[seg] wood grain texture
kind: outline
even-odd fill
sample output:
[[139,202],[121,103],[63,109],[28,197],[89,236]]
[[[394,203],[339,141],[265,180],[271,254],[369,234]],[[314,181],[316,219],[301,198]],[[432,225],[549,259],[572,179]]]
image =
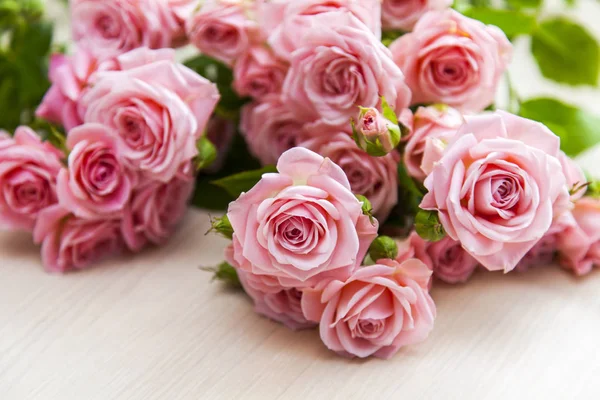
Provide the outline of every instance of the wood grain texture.
[[600,393],[600,271],[580,280],[555,267],[541,267],[522,274],[478,273],[467,286],[436,285],[432,292],[439,310],[434,332],[425,343],[405,349],[389,362],[373,359],[363,361],[342,359],[327,351],[321,343],[317,331],[293,332],[256,314],[243,294],[225,290],[197,266],[218,263],[225,241],[213,235],[205,236],[209,220],[204,212],[191,211],[183,227],[166,247],[110,262],[89,271],[62,276],[49,275],[42,270],[37,249],[26,235],[0,234],[0,398],[4,400],[215,399],[268,399],[309,398],[320,399],[409,398],[479,399],[486,398],[597,398]]

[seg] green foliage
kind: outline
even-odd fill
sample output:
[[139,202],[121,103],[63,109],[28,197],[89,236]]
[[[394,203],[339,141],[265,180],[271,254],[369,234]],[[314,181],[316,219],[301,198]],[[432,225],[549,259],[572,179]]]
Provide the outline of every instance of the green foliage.
[[534,57],[543,75],[547,78],[562,83],[573,85],[597,85],[600,65],[599,47],[594,37],[582,26],[563,17],[557,17],[542,21],[532,35],[531,49]]
[[241,284],[235,268],[226,262],[224,262],[215,267],[201,267],[202,270],[213,273],[213,279],[224,283],[229,286],[235,288],[242,288]]
[[209,231],[214,231],[220,234],[225,238],[232,239],[233,234],[234,232],[228,217],[229,216],[225,215],[219,218],[213,218],[211,221],[211,230]]
[[415,230],[420,237],[428,241],[433,242],[439,241],[445,237],[445,231],[439,219],[437,211],[419,210],[416,215],[415,220]]
[[525,11],[513,9],[502,9],[487,7],[474,7],[465,10],[465,15],[471,18],[476,19],[486,24],[498,26],[510,38],[514,37],[518,35],[530,34],[535,30],[537,23],[535,15]]
[[220,116],[227,119],[234,120],[238,118],[240,109],[249,99],[241,98],[235,92],[232,87],[233,79],[233,74],[231,69],[224,64],[214,59],[204,55],[200,55],[183,62],[186,66],[208,79],[217,85],[221,98],[216,108],[215,113]]
[[267,173],[276,172],[276,168],[273,166],[268,166],[255,170],[244,171],[218,180],[211,182],[214,184],[224,189],[232,196],[236,198],[244,192],[247,192],[259,182],[263,174]]
[[42,20],[43,8],[39,0],[0,0],[0,110],[0,128],[12,131],[20,124],[30,123],[33,119],[34,112],[50,84],[47,77],[47,62],[50,51],[52,38],[52,25]]
[[520,115],[526,118],[532,119],[543,123],[557,135],[561,138],[561,149],[570,156],[574,156],[591,147],[600,142],[600,118],[586,111],[574,106],[559,101],[551,98],[535,98],[522,103],[520,109]]
[[213,143],[204,135],[197,141],[196,145],[198,152],[198,154],[195,159],[195,165],[197,170],[200,170],[209,167],[215,160],[217,156],[217,150]]
[[543,0],[507,0],[508,5],[512,6],[511,7],[519,9],[524,8],[536,9],[540,8],[543,2]]

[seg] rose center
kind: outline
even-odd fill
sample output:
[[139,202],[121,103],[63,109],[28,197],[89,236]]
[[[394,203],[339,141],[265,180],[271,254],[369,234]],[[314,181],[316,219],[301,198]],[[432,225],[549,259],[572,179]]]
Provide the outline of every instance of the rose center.
[[99,17],[96,21],[96,29],[101,33],[104,38],[109,39],[113,39],[119,36],[119,24],[115,23],[114,19],[107,15],[104,15]]
[[372,339],[377,337],[381,335],[385,328],[385,320],[375,319],[368,318],[370,319],[363,319],[359,320],[355,328],[352,333],[354,337],[366,339]]

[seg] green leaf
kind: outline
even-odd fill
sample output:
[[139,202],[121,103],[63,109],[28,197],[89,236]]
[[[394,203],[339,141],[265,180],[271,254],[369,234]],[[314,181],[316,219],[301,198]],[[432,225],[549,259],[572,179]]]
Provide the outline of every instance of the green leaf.
[[213,143],[205,136],[203,136],[197,141],[196,145],[198,152],[198,154],[195,159],[195,164],[197,171],[208,167],[214,162],[217,157],[217,150]]
[[201,267],[201,270],[213,273],[212,281],[216,280],[222,282],[227,285],[236,288],[242,288],[241,284],[235,268],[226,262],[224,262],[215,267]]
[[563,17],[557,17],[543,21],[533,33],[532,37],[531,48],[534,57],[543,75],[547,78],[562,83],[573,85],[597,85],[600,63],[599,46],[593,36],[584,28],[580,25]]
[[543,3],[543,0],[507,0],[507,2],[511,7],[519,9],[520,8],[527,8],[536,9],[540,8]]
[[267,173],[276,172],[275,166],[266,166],[261,169],[241,172],[212,182],[215,185],[224,189],[232,196],[236,198],[241,194],[250,190],[261,179],[263,174]]
[[521,103],[520,116],[538,121],[544,124],[557,135],[561,138],[561,148],[568,156],[575,156],[585,150],[595,145],[600,142],[600,117],[574,106],[559,101],[551,98],[536,98]]
[[439,219],[437,211],[419,210],[416,215],[415,220],[415,230],[419,236],[428,241],[433,242],[439,241],[445,237],[445,231]]
[[480,21],[489,25],[494,25],[500,28],[509,38],[519,35],[531,34],[534,30],[536,26],[536,19],[535,15],[518,10],[502,9],[498,9],[486,7],[475,7],[466,10],[464,14],[469,17]]
[[381,99],[382,107],[382,113],[384,117],[395,125],[398,125],[398,119],[396,113],[389,105],[386,99],[382,95]]
[[399,30],[384,30],[382,33],[382,37],[381,41],[386,47],[390,45],[397,39],[406,33],[406,32]]

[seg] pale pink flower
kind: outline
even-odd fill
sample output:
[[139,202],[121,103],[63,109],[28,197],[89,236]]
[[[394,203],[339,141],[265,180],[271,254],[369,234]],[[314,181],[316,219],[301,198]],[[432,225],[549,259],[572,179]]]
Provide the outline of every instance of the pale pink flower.
[[249,15],[249,3],[242,1],[220,0],[210,0],[205,2],[199,10],[188,18],[186,25],[186,30],[191,43],[203,53],[223,62],[228,66],[232,66],[235,60],[250,48],[253,43],[257,43],[260,38],[258,25]]
[[413,132],[407,142],[404,152],[404,163],[407,171],[413,178],[423,181],[429,172],[433,169],[434,165],[441,157],[444,147],[454,136],[463,122],[463,118],[461,113],[454,109],[443,105],[435,105],[426,107],[419,107],[413,117]]
[[97,74],[101,72],[129,69],[160,60],[174,60],[174,53],[173,49],[165,49],[153,50],[146,48],[139,48],[113,58],[100,61],[85,49],[78,49],[74,55],[69,57],[62,54],[55,54],[50,57],[49,76],[52,85],[45,95],[40,105],[35,112],[38,117],[63,126],[67,132],[73,128],[82,124],[85,113],[85,108],[81,101],[84,95],[95,82]]
[[188,174],[179,174],[170,181],[165,183],[158,181],[147,181],[139,185],[133,192],[130,202],[124,212],[122,223],[123,236],[128,247],[135,252],[139,251],[149,242],[156,245],[164,244],[170,238],[185,215],[194,187],[194,178],[192,174],[193,168],[188,168]]
[[487,26],[480,22],[469,18],[453,10],[432,11],[425,14],[416,25],[413,32],[400,37],[390,47],[394,60],[406,76],[406,82],[413,94],[412,103],[443,103],[463,111],[479,112],[493,102],[497,86],[512,56],[512,46],[502,31],[494,26]]
[[34,230],[34,240],[36,244],[42,244],[41,256],[46,271],[63,273],[72,270],[84,269],[99,261],[120,253],[124,248],[119,221],[111,219],[99,220],[87,220],[70,215],[69,211],[58,205],[54,205],[43,210],[40,214]]
[[257,99],[261,99],[270,94],[276,94],[280,92],[284,80],[287,72],[287,65],[276,58],[270,49],[260,46],[253,46],[249,50],[242,54],[236,62],[233,70],[234,76],[233,87],[240,96],[248,96]]
[[[269,44],[278,56],[290,60],[292,52],[298,48],[298,39],[305,29],[311,27],[311,20],[314,16],[335,11],[348,11],[364,24],[367,29],[379,40],[381,36],[381,7],[380,0],[296,0],[292,1],[286,0],[258,0],[258,22],[268,38]],[[330,14],[333,19],[336,14]]]
[[353,193],[367,197],[373,207],[374,215],[381,221],[385,220],[398,200],[398,179],[397,174],[398,154],[394,152],[382,157],[372,157],[357,147],[353,139],[347,133],[338,133],[333,135],[322,135],[316,138],[300,143],[300,146],[306,147],[331,160],[342,168],[348,178]]
[[362,205],[351,192],[348,180],[342,169],[330,160],[303,148],[292,148],[280,157],[277,165],[278,173],[268,173],[249,191],[230,204],[227,215],[233,228],[233,258],[240,269],[254,274],[277,277],[282,287],[299,288],[311,286],[326,278],[333,277],[344,279],[361,263],[371,242],[376,237],[378,224],[362,213]]
[[559,254],[559,261],[562,266],[573,271],[576,275],[584,275],[590,272],[594,266],[600,266],[600,198],[584,197],[575,202],[575,206],[571,213],[566,214],[564,219],[568,227],[558,234],[557,247]]
[[82,125],[71,130],[67,138],[67,147],[70,152],[68,159],[68,169],[64,168],[59,172],[57,182],[57,193],[59,201],[62,207],[79,217],[90,219],[102,219],[121,216],[136,181],[136,176],[123,165],[117,139],[107,127],[99,124],[90,123]]
[[61,167],[62,152],[53,147],[50,143],[41,141],[34,131],[27,127],[18,127],[12,139],[5,133],[0,131],[0,228],[5,228],[32,231],[39,212],[57,202],[56,187],[56,178]]
[[452,239],[448,236],[439,241],[427,244],[427,252],[432,262],[433,268],[433,273],[435,277],[447,283],[453,284],[458,283],[463,283],[467,281],[475,271],[478,266],[478,262],[462,248],[461,243]]
[[[250,296],[254,303],[256,312],[282,324],[291,329],[296,330],[311,328],[317,325],[314,321],[309,321],[304,317],[301,306],[302,292],[295,288],[286,288],[278,286],[274,292],[271,287],[267,292],[261,291],[262,285],[255,286],[256,279],[250,277],[254,274],[242,270],[238,270],[238,276],[245,292]],[[263,282],[259,278],[258,282]]]
[[382,18],[382,24],[384,29],[393,29],[406,31],[410,31],[421,17],[427,12],[433,10],[444,10],[452,5],[452,0],[382,0],[381,10]]
[[421,209],[436,210],[448,236],[461,242],[464,249],[489,270],[511,271],[526,253],[548,232],[553,220],[568,209],[568,188],[558,157],[560,140],[542,124],[498,111],[494,113],[465,117],[466,122],[445,150],[442,157],[424,183],[428,191],[421,204]]
[[559,154],[558,158],[562,166],[564,175],[565,175],[568,189],[572,192],[571,199],[574,202],[583,197],[587,189],[586,185],[588,181],[581,167],[576,162],[561,151]]
[[165,0],[113,0],[109,1],[93,0],[71,0],[71,17],[73,32],[73,37],[78,46],[88,50],[97,58],[111,58],[139,47],[160,48],[169,47],[179,40],[181,35],[181,26]]
[[305,140],[313,136],[323,132],[317,129],[309,130],[305,128],[305,124],[298,120],[295,115],[287,106],[278,95],[273,95],[266,98],[261,102],[253,102],[242,107],[240,129],[249,147],[251,153],[260,160],[263,165],[275,164],[281,154]]
[[85,122],[96,122],[106,125],[119,137],[123,148],[123,156],[132,169],[141,171],[145,177],[166,182],[170,181],[181,167],[197,155],[196,142],[202,134],[219,98],[218,92],[215,85],[184,66],[169,60],[162,60],[123,71],[104,72],[83,100],[86,109]]
[[380,358],[388,359],[398,352],[402,347],[418,343],[426,339],[433,327],[436,311],[435,305],[428,292],[427,285],[432,272],[418,259],[410,259],[400,264],[391,260],[380,260],[378,264],[357,269],[352,276],[345,280],[322,281],[313,289],[305,289],[302,298],[302,309],[307,319],[319,322],[320,334],[322,340],[329,349],[346,356],[363,358],[373,355]]
[[405,83],[402,72],[393,62],[389,51],[357,18],[347,11],[336,11],[310,16],[310,27],[295,34],[297,49],[292,53],[291,66],[284,82],[282,91],[285,102],[299,119],[310,122],[321,121],[330,125],[345,128],[350,118],[356,115],[357,106],[374,107],[379,105],[381,96],[385,97],[392,109],[400,111],[409,105],[411,94]]

